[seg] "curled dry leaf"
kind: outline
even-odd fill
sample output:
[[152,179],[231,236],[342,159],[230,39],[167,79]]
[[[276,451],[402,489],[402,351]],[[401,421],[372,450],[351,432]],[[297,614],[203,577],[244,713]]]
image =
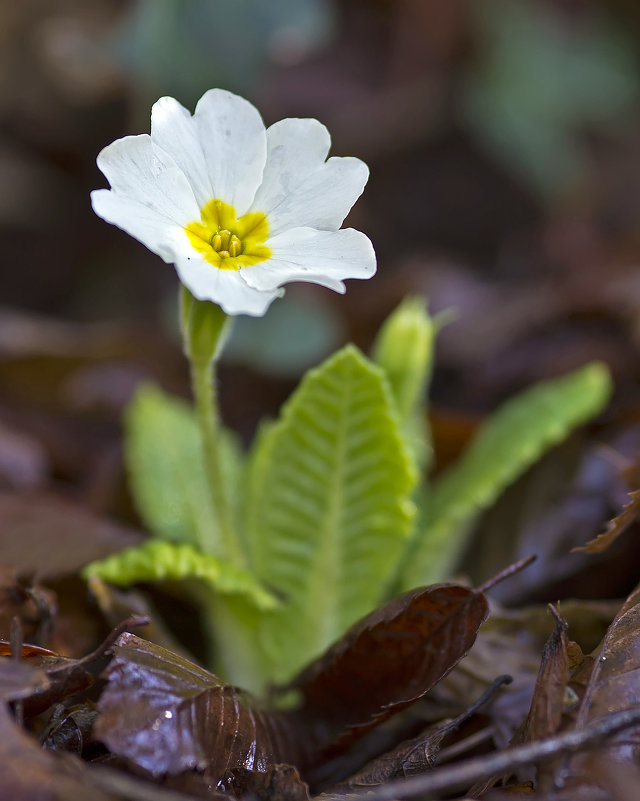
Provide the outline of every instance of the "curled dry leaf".
[[[62,703],[92,686],[96,677],[105,666],[108,652],[116,638],[128,627],[136,627],[147,620],[131,618],[124,621],[92,652],[81,659],[70,659],[50,650],[27,644],[19,646],[21,662],[0,658],[0,691],[4,700],[11,701],[20,699],[25,718],[32,717],[48,710],[51,706]],[[14,644],[0,640],[0,657],[11,657],[16,650]]]
[[550,606],[556,625],[545,646],[535,685],[529,713],[524,723],[522,736],[516,739],[520,742],[530,742],[554,735],[560,728],[565,701],[565,693],[569,678],[568,640],[567,636],[568,624],[555,608]]
[[[554,606],[550,605],[549,609],[555,620],[555,627],[545,644],[540,665],[535,684],[529,712],[521,728],[512,741],[512,745],[537,741],[553,736],[559,731],[566,703],[567,686],[569,681],[568,624]],[[537,774],[537,789],[548,787],[552,782],[554,763],[540,765]],[[522,771],[521,778],[534,778],[534,772]]]
[[630,502],[624,506],[623,511],[609,522],[605,531],[584,545],[573,548],[572,552],[584,552],[592,554],[598,554],[608,549],[617,539],[640,515],[640,490],[634,490],[629,493]]
[[359,621],[332,647],[294,680],[291,686],[300,690],[304,702],[299,714],[312,726],[318,758],[325,758],[342,750],[375,726],[418,700],[457,664],[473,645],[479,628],[488,615],[488,602],[482,593],[454,584],[441,584],[406,592]]
[[425,772],[434,768],[438,761],[441,743],[445,737],[453,732],[468,719],[493,696],[499,687],[510,682],[510,676],[502,675],[485,691],[479,699],[461,714],[454,718],[442,720],[430,726],[418,736],[402,742],[392,750],[368,762],[346,781],[332,787],[332,793],[341,792],[379,785],[391,779]]

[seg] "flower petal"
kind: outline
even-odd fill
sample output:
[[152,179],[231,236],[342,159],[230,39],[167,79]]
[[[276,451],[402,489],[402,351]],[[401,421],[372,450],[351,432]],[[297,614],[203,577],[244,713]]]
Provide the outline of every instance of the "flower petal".
[[168,263],[173,262],[180,247],[180,237],[185,230],[171,220],[137,201],[106,189],[91,192],[91,200],[94,211],[108,222],[116,225],[138,240]]
[[309,228],[295,228],[271,238],[266,243],[272,253],[272,259],[241,269],[240,274],[249,286],[265,291],[272,290],[289,281],[305,281],[322,285],[339,292],[344,292],[343,280],[350,278],[368,279],[376,272],[376,257],[370,240],[362,233],[353,229],[343,229],[336,231],[319,231]]
[[200,210],[188,181],[184,174],[169,154],[153,144],[148,134],[129,136],[117,140],[103,149],[98,156],[97,164],[108,180],[114,193],[132,200],[179,224],[185,224],[200,217]]
[[272,237],[290,228],[308,226],[325,230],[335,230],[339,228],[350,209],[364,189],[369,173],[366,164],[357,158],[345,157],[325,160],[330,146],[330,135],[324,125],[314,119],[296,119],[290,118],[276,123],[267,129],[267,160],[262,181],[252,205],[252,209],[266,212]]
[[253,105],[241,97],[220,89],[212,89],[204,94],[197,105],[193,119],[205,160],[209,179],[214,197],[234,206],[238,216],[242,216],[249,207],[261,182],[266,156],[266,131],[260,115]]
[[200,142],[196,125],[190,112],[172,97],[162,97],[153,105],[151,115],[151,140],[171,156],[185,175],[192,188],[200,209],[215,196],[209,175],[203,149]]
[[275,288],[265,291],[253,288],[244,281],[240,271],[218,269],[210,264],[198,253],[191,249],[176,260],[175,265],[180,280],[197,299],[212,301],[218,304],[229,315],[245,314],[253,316],[262,316],[273,301],[284,294],[284,290]]

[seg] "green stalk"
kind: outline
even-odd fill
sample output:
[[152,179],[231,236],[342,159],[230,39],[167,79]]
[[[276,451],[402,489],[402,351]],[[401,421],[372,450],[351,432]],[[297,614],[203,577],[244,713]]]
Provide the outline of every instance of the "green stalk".
[[217,516],[225,557],[234,565],[244,567],[246,563],[235,528],[225,487],[220,444],[221,427],[215,376],[215,366],[229,331],[232,320],[215,304],[195,299],[186,289],[182,287],[181,304],[181,318],[185,352],[190,362],[191,381],[197,418],[201,434],[206,469],[215,512]]

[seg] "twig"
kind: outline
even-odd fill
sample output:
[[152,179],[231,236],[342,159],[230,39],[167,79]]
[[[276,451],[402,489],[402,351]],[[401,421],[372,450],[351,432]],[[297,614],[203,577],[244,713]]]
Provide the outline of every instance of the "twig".
[[523,558],[514,563],[503,570],[495,576],[491,578],[483,584],[477,589],[477,592],[485,592],[499,583],[521,571],[530,565],[534,561],[538,558],[534,554]]
[[495,736],[496,731],[494,726],[487,726],[448,747],[441,749],[438,755],[438,760],[439,764],[450,761],[454,758],[491,739]]
[[[511,772],[519,766],[548,761],[563,753],[575,751],[596,745],[608,736],[633,725],[640,724],[640,707],[608,716],[579,731],[571,731],[540,741],[507,749],[501,752],[467,760],[423,774],[390,782],[368,791],[357,791],[352,795],[361,795],[364,801],[390,801],[418,796],[426,796],[468,787],[473,783],[493,775]],[[322,801],[341,801],[341,795],[326,795]]]

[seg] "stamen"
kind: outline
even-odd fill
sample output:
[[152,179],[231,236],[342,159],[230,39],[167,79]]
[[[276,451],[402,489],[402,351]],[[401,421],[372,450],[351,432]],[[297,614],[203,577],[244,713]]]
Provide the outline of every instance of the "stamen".
[[232,236],[231,232],[226,229],[219,229],[214,235],[211,240],[212,247],[216,252],[220,253],[228,251],[230,247],[230,241],[239,239],[234,235]]
[[229,242],[228,249],[232,257],[240,256],[242,252],[242,243],[240,239],[234,234],[230,238]]
[[270,249],[264,244],[268,236],[268,226],[265,213],[259,212],[249,212],[238,219],[233,208],[219,199],[212,199],[201,211],[201,222],[193,222],[184,227],[191,244],[212,266],[222,270],[238,270],[266,260],[271,256]]
[[211,237],[211,245],[214,251],[222,258],[236,257],[242,254],[243,250],[242,242],[238,236],[227,229],[220,229]]

